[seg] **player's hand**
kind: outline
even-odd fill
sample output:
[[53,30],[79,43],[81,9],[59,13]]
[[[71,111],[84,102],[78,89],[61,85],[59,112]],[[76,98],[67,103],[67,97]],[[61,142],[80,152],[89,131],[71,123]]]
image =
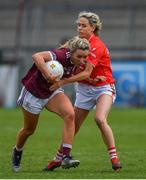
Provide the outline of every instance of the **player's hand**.
[[102,82],[106,81],[106,77],[104,76],[97,76],[96,78],[92,79],[93,78],[88,78],[88,82],[93,83],[91,84],[95,84],[99,81],[104,81]]
[[102,82],[106,81],[106,77],[104,76],[98,76],[94,79],[97,81],[104,81]]
[[49,84],[53,84],[57,82],[58,80],[56,79],[60,76],[50,76],[50,77],[46,79]]
[[60,76],[54,76],[50,75],[47,77],[43,74],[42,73],[43,76],[49,84],[53,84],[53,83],[57,82],[57,78]]
[[63,82],[63,80],[59,80],[61,81],[57,81],[52,84],[49,89],[50,91],[54,91],[58,89],[59,88],[64,85]]

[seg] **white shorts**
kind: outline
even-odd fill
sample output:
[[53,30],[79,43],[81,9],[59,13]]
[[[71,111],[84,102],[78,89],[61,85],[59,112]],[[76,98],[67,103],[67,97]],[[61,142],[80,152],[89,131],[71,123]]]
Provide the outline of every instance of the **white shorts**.
[[109,84],[107,85],[97,87],[89,85],[84,84],[82,83],[78,83],[76,87],[76,94],[75,107],[78,107],[86,110],[90,110],[93,109],[96,104],[96,103],[98,99],[101,95],[106,94],[112,97],[113,98],[113,102],[115,101],[116,97],[116,90],[114,84],[110,85]]
[[51,99],[57,94],[64,91],[62,90],[64,89],[60,88],[53,92],[53,93],[49,98],[43,99],[38,98],[33,95],[28,91],[27,91],[25,87],[23,86],[22,90],[21,91],[20,95],[17,101],[18,105],[22,106],[24,109],[31,113],[35,114],[39,114],[47,103],[49,103],[47,102]]

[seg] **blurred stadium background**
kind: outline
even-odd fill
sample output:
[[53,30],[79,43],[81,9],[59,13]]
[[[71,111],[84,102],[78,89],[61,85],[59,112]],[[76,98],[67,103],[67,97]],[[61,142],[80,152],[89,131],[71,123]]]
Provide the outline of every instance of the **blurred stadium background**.
[[[124,0],[120,1],[114,0],[68,0],[17,0],[13,1],[7,0],[0,0],[0,78],[0,107],[16,107],[16,100],[20,91],[21,85],[20,81],[32,63],[31,55],[35,52],[54,48],[58,46],[63,40],[76,35],[76,28],[75,21],[79,12],[84,10],[88,11],[92,11],[98,14],[101,18],[103,25],[103,29],[101,33],[101,37],[109,48],[110,52],[114,75],[117,81],[116,84],[118,97],[115,106],[129,107],[142,107],[146,106],[146,25],[146,0]],[[66,87],[66,92],[74,101],[74,96],[73,85]]]

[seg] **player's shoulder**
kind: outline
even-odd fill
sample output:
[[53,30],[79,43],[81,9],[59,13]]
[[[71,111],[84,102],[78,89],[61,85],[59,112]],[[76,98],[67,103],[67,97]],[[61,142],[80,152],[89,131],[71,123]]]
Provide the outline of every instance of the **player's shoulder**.
[[66,56],[66,58],[70,58],[71,54],[71,52],[69,48],[60,48],[60,49]]
[[67,48],[59,48],[51,51],[57,56],[55,57],[57,57],[68,58],[66,59],[70,58],[71,54],[69,49]]
[[95,51],[101,49],[105,49],[106,47],[106,46],[102,39],[101,40],[98,36],[94,36],[94,37],[90,43],[91,49],[91,51]]

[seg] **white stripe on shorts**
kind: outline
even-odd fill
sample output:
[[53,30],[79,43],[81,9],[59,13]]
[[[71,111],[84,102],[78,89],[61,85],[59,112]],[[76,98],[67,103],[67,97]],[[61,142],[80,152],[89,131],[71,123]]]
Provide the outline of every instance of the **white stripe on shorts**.
[[17,101],[17,104],[21,106],[23,105],[23,103],[25,96],[27,92],[27,91],[24,86],[21,91],[21,93]]
[[48,103],[49,100],[53,98],[56,94],[61,93],[64,91],[62,90],[64,89],[60,88],[53,92],[53,93],[49,98],[43,99],[38,98],[33,95],[28,91],[27,90],[24,86],[21,91],[20,95],[17,101],[17,104],[23,107],[24,109],[33,114],[39,114],[47,103]]

